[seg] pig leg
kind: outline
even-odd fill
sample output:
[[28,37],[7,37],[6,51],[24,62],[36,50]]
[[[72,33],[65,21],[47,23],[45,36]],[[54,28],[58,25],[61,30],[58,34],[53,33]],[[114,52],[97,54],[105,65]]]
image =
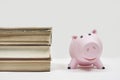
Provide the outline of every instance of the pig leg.
[[105,68],[100,60],[97,60],[93,65],[97,67],[97,69],[105,69]]
[[76,59],[72,59],[69,65],[68,64],[68,69],[73,69],[77,68],[77,66],[78,64]]

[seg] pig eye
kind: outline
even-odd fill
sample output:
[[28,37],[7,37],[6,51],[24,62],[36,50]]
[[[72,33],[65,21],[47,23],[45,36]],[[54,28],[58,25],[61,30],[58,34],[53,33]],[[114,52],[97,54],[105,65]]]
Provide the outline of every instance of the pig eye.
[[92,33],[87,34],[90,36],[91,34]]
[[82,34],[80,37],[81,38],[83,38]]

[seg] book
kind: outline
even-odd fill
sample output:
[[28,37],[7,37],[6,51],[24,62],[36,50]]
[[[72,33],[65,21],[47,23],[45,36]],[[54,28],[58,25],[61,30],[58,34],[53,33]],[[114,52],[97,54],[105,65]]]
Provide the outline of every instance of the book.
[[51,59],[50,50],[50,46],[23,46],[19,47],[21,46],[15,46],[17,47],[10,46],[12,47],[4,47],[0,48],[0,71],[23,71],[21,72],[26,71],[33,71],[31,72],[36,71],[44,72],[46,71],[50,71],[50,65]]
[[0,32],[1,36],[5,36],[8,35],[6,36],[11,35],[34,35],[32,34],[37,35],[47,35],[51,34],[52,28],[50,27],[40,27],[38,28],[0,28]]
[[2,45],[2,47],[7,47],[18,46],[16,47],[25,46],[51,46],[51,43],[50,45],[48,41],[25,41],[27,42],[23,41],[21,42],[15,41],[11,42],[7,41],[3,42],[0,42],[0,49]]
[[37,71],[43,72],[50,71],[50,60],[0,60],[0,71],[20,71],[25,72],[23,71],[27,72],[25,71],[30,72],[28,71],[33,72],[39,72]]
[[9,42],[14,41],[21,41],[19,42],[28,41],[32,41],[30,42],[35,41],[39,41],[37,42],[42,41],[50,41],[50,37],[51,39],[50,35],[40,35],[42,36],[38,35],[22,35],[16,36],[18,35],[14,36],[12,35],[10,36],[0,36],[0,41],[4,42],[9,40]]
[[50,45],[51,43],[52,34],[51,36],[52,32],[51,30],[53,29],[50,27],[48,28],[0,28],[0,43],[6,43],[4,44],[10,43],[8,44],[12,43],[10,44],[18,43],[18,44],[22,42],[23,43],[31,43],[36,42],[34,43],[43,44],[41,45],[45,44],[46,46],[46,44]]
[[9,60],[7,59],[12,60],[14,59],[15,60],[22,60],[20,59],[28,60],[32,60],[30,59],[34,60],[32,59],[37,60],[46,60],[44,59],[50,60],[50,47],[48,46],[21,46],[21,49],[19,46],[13,47],[12,46],[10,47],[6,48],[8,47],[2,48],[4,47],[0,48],[0,60],[7,60],[5,59]]
[[38,28],[0,28],[0,71],[50,71],[50,67],[51,57],[50,49],[52,40],[52,28],[50,27],[46,28],[42,27]]

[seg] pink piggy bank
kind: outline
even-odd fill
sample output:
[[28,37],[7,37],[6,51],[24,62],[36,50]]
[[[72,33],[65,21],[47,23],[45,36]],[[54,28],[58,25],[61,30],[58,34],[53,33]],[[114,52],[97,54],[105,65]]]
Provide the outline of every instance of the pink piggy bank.
[[102,51],[102,44],[100,40],[97,35],[97,31],[95,30],[94,30],[90,33],[86,34],[79,36],[81,37],[76,36],[72,36],[72,40],[69,48],[70,55],[72,59],[71,60],[71,61],[68,66],[68,69],[73,69],[77,68],[78,65],[83,66],[92,66],[97,68],[98,69],[105,69],[105,68],[102,63],[100,59],[100,58]]

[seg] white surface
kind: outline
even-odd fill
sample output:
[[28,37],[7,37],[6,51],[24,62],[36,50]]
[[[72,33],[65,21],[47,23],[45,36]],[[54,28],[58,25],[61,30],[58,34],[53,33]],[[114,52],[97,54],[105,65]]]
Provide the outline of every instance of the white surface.
[[91,69],[84,69],[68,70],[67,68],[67,64],[68,64],[70,60],[68,59],[53,59],[51,65],[51,72],[0,72],[0,79],[3,80],[7,79],[22,80],[27,80],[25,79],[30,80],[119,80],[120,78],[120,62],[119,64],[120,59],[118,58],[113,59],[109,58],[104,58],[106,59],[102,59],[103,63],[106,68],[105,70]]
[[98,33],[103,42],[104,49],[103,53],[103,57],[120,57],[120,52],[119,48],[120,42],[120,35],[119,37],[120,31],[120,0],[0,0],[0,27],[8,27],[25,26],[29,27],[30,26],[52,26],[53,28],[53,36],[52,53],[52,57],[55,58],[65,58],[69,57],[68,49],[72,34],[78,34],[80,35],[85,32],[89,32],[93,29],[97,29],[98,31]]
[[[113,58],[117,57],[120,58],[120,46],[119,48],[120,42],[120,35],[119,37],[120,31],[120,0],[1,0],[0,3],[0,26],[4,27],[8,27],[13,26],[11,27],[22,26],[52,26],[53,28],[53,37],[52,50],[51,54],[53,59],[56,58],[65,58],[63,59],[69,58],[69,54],[68,49],[72,34],[80,34],[80,35],[85,32],[89,32],[93,29],[97,29],[100,36],[103,42],[104,49],[102,57],[109,57]],[[59,63],[59,60],[58,62],[53,60],[52,69],[53,70],[49,73],[21,73],[23,72],[18,73],[4,72],[0,73],[0,76],[1,80],[6,79],[22,79],[27,80],[25,79],[33,80],[37,79],[52,80],[69,80],[67,79],[72,80],[76,79],[83,80],[119,80],[120,69],[118,68],[120,67],[119,60],[113,59],[114,60],[110,59],[111,60],[106,60],[104,61],[107,68],[106,70],[94,70],[90,71],[78,70],[67,70],[66,68],[67,60],[64,60]]]

